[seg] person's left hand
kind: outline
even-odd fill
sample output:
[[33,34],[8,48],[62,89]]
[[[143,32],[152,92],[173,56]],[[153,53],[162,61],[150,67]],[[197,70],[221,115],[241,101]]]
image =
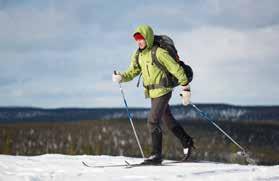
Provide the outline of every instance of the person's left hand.
[[189,104],[190,104],[191,91],[190,90],[190,85],[188,84],[189,85],[181,86],[182,87],[182,91],[181,91],[180,95],[182,98],[182,104],[186,106]]

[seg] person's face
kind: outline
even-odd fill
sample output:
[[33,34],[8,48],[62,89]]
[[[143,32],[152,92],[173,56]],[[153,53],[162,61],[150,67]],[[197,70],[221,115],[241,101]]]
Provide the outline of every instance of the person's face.
[[140,49],[144,49],[146,46],[146,42],[143,38],[142,40],[136,40],[136,42],[138,46]]

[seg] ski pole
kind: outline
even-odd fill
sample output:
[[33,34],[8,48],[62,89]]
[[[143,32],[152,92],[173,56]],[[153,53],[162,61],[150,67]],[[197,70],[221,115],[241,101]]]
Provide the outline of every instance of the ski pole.
[[[121,83],[119,83],[119,88],[122,95],[123,100],[125,105],[127,114],[133,130],[136,140],[140,150],[141,154],[143,158],[144,160],[145,158],[140,142],[136,131],[134,126],[133,121],[130,114],[128,107],[127,102],[125,98],[124,92],[122,88]],[[114,71],[115,76],[116,75],[116,71]]]
[[250,164],[254,165],[256,164],[256,160],[252,159],[249,154],[245,151],[245,149],[241,146],[230,136],[222,129],[213,121],[208,118],[208,116],[195,105],[191,103],[189,104],[196,109],[205,119],[211,123],[220,131],[226,136],[237,146],[241,149],[241,152],[237,152],[237,154],[245,157],[246,161]]
[[206,114],[202,111],[195,105],[191,103],[189,104],[196,109],[205,119],[211,123],[220,131],[226,136],[236,145],[240,148],[243,153],[241,154],[245,154],[246,153],[245,149],[241,146],[230,136],[222,129],[213,121],[208,118],[208,116],[206,116]]

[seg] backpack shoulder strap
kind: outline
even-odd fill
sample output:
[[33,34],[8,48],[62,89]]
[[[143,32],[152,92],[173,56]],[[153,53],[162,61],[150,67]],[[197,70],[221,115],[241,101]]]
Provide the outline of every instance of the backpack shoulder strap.
[[172,81],[172,79],[173,81],[172,76],[166,67],[159,62],[157,57],[156,53],[158,46],[154,45],[156,46],[152,47],[151,53],[152,59],[152,63],[153,63],[165,74],[166,78],[166,82],[164,84],[165,86],[170,87],[174,87],[175,85],[176,84]]
[[[139,50],[139,49],[136,51],[135,58],[136,65],[140,67],[139,60],[139,52],[140,54]],[[139,87],[140,81],[142,74],[141,72],[138,78],[137,85],[137,87]]]
[[157,47],[156,45],[152,47],[151,53],[152,59],[152,63],[153,63],[166,74],[168,73],[168,71],[166,67],[164,66],[159,62],[157,57],[156,54],[158,46]]
[[138,49],[135,54],[135,60],[136,64],[140,66],[139,61],[139,52],[140,54],[139,50],[140,49]]

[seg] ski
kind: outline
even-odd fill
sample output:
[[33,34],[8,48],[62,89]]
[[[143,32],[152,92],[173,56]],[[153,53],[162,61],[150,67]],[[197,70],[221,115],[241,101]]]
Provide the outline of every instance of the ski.
[[82,164],[87,167],[94,168],[100,168],[115,167],[124,167],[128,165],[126,164],[119,164],[105,165],[93,165],[89,164],[84,161],[82,161]]
[[144,166],[166,166],[179,163],[187,163],[184,161],[167,161],[160,164],[143,164],[143,162],[141,163],[131,163],[125,160],[125,164],[114,164],[108,165],[110,164],[104,165],[92,165],[84,161],[82,161],[82,164],[87,167],[94,168],[102,168],[119,167],[130,168]]
[[128,165],[124,168],[142,167],[140,166],[169,166],[180,163],[188,163],[184,161],[166,161],[160,164],[144,164],[143,162],[141,163],[130,163],[127,161],[124,162]]
[[143,162],[141,163],[129,163],[129,162],[125,160],[126,166],[125,168],[130,168],[144,166],[165,166],[162,164],[144,164]]

